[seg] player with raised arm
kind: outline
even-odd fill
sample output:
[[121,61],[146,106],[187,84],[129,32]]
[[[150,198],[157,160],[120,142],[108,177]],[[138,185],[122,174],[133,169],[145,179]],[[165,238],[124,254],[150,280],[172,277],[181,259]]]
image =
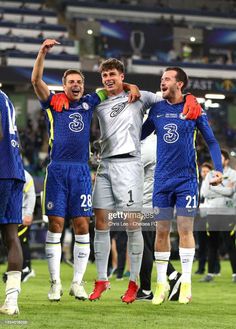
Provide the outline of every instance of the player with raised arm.
[[53,111],[50,104],[52,96],[47,85],[43,80],[44,61],[47,53],[53,47],[59,43],[55,40],[47,39],[42,44],[35,62],[32,73],[32,82],[35,92],[43,107],[48,125],[49,141],[50,163],[47,168],[44,187],[43,210],[49,219],[49,226],[46,239],[46,254],[51,281],[51,288],[48,294],[49,301],[59,301],[62,294],[62,289],[60,275],[61,245],[60,241],[65,220],[72,219],[73,227],[75,236],[74,253],[74,274],[69,294],[80,300],[87,299],[87,295],[83,286],[83,278],[86,268],[90,251],[89,234],[89,219],[92,214],[91,185],[90,169],[88,165],[90,129],[91,120],[94,109],[106,96],[102,91],[88,95],[83,96],[84,90],[84,76],[79,70],[65,70],[62,80],[64,91],[71,103],[69,109],[60,113]]
[[[90,251],[89,236],[89,218],[92,214],[91,185],[91,178],[88,163],[89,151],[90,128],[92,116],[95,106],[106,98],[106,92],[102,90],[92,94],[83,96],[84,90],[84,76],[79,70],[69,70],[65,71],[62,79],[64,91],[69,105],[66,111],[62,111],[63,104],[60,99],[55,97],[51,94],[47,85],[42,79],[44,66],[44,60],[46,55],[50,49],[59,43],[56,40],[48,39],[43,42],[35,62],[32,74],[32,82],[36,94],[40,101],[45,112],[48,124],[50,157],[51,161],[47,169],[45,184],[43,203],[44,212],[49,218],[49,229],[47,233],[46,244],[46,254],[51,280],[51,288],[48,294],[49,301],[60,301],[62,290],[60,275],[61,243],[60,241],[65,219],[72,219],[75,237],[74,252],[74,274],[70,291],[70,295],[74,296],[78,299],[87,299],[87,295],[84,289],[82,281],[86,268]],[[129,94],[129,101],[132,101],[139,97],[136,86],[128,86],[134,92]],[[54,107],[62,109],[57,112],[52,110]]]
[[8,263],[6,275],[7,275],[6,286],[6,298],[4,304],[0,308],[0,313],[11,315],[19,314],[18,302],[18,298],[21,288],[22,252],[20,242],[18,236],[18,224],[22,224],[22,208],[23,188],[25,180],[24,170],[19,148],[19,143],[16,124],[15,121],[15,110],[13,104],[5,93],[0,90],[0,176],[0,227],[3,239],[7,248]]
[[153,304],[160,304],[167,298],[166,279],[167,266],[169,261],[170,253],[170,241],[169,237],[170,229],[170,221],[173,217],[173,208],[176,207],[177,217],[177,225],[179,236],[179,251],[182,269],[182,279],[179,302],[185,304],[189,302],[192,298],[191,289],[191,274],[192,266],[195,250],[195,246],[193,234],[193,220],[198,202],[198,172],[196,160],[195,139],[197,130],[200,131],[208,145],[213,162],[216,170],[212,184],[219,184],[222,179],[222,169],[220,148],[208,123],[206,114],[204,113],[196,120],[189,121],[181,119],[181,114],[184,106],[182,90],[186,87],[188,79],[186,73],[180,68],[176,67],[171,67],[166,69],[162,76],[160,85],[162,93],[163,101],[156,104],[150,109],[149,115],[143,126],[142,135],[142,140],[155,130],[157,135],[157,162],[155,172],[153,199],[154,213],[156,210],[157,227],[156,236],[155,253],[154,253],[157,266],[157,287],[153,300]]

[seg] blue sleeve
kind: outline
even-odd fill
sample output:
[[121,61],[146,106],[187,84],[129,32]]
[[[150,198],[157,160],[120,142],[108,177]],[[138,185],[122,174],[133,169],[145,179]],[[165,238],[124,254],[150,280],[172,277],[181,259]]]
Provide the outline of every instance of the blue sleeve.
[[149,112],[148,118],[147,119],[144,123],[142,127],[141,140],[145,139],[148,136],[155,130],[155,126],[152,118],[153,116],[153,109],[151,108]]
[[101,100],[97,93],[95,91],[94,93],[88,94],[84,96],[87,102],[93,107],[96,107],[99,103],[100,105]]
[[4,136],[3,131],[2,116],[2,111],[3,113],[1,100],[2,98],[0,93],[0,143],[1,141],[2,140]]
[[4,136],[3,133],[2,118],[1,109],[0,112],[0,142],[2,140]]
[[44,110],[48,110],[46,109],[50,108],[50,103],[51,99],[54,94],[51,92],[50,93],[49,97],[47,101],[43,102],[39,100],[39,101],[41,105],[41,109]]
[[207,116],[204,111],[203,113],[197,120],[197,127],[200,131],[204,139],[208,146],[211,157],[214,164],[214,169],[218,171],[223,172],[222,161],[221,154],[221,150],[219,145],[209,124],[207,117]]

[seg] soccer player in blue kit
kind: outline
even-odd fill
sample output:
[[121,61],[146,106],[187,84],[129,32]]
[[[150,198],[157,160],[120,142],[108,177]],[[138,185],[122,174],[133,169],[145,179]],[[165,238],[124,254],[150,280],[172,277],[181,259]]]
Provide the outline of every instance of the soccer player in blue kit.
[[0,90],[0,176],[0,227],[3,239],[6,245],[8,252],[8,260],[6,288],[6,298],[4,304],[0,308],[0,313],[11,315],[19,314],[18,301],[18,296],[20,292],[22,263],[23,261],[21,246],[18,236],[18,224],[22,224],[22,210],[23,188],[25,180],[24,170],[22,160],[20,155],[18,135],[15,120],[15,110],[13,104],[5,93]]
[[82,281],[86,268],[90,251],[89,232],[89,218],[92,214],[91,187],[91,181],[90,172],[88,164],[89,154],[89,146],[90,126],[93,112],[95,107],[105,96],[102,91],[88,95],[83,96],[84,90],[84,76],[80,71],[74,70],[66,70],[62,79],[64,91],[67,96],[72,102],[69,109],[60,113],[53,111],[50,103],[52,96],[47,85],[42,79],[44,66],[44,59],[49,50],[59,42],[52,39],[47,39],[42,44],[35,62],[32,73],[32,83],[36,94],[45,112],[48,125],[49,141],[50,162],[47,168],[44,187],[43,209],[49,220],[49,226],[46,239],[46,257],[48,261],[48,266],[51,279],[51,288],[48,294],[49,301],[59,301],[62,294],[62,289],[60,275],[61,245],[61,237],[65,219],[72,219],[73,228],[75,236],[74,253],[74,274],[69,294],[80,300],[88,299]]
[[161,89],[163,101],[155,104],[150,110],[149,115],[143,126],[142,133],[142,140],[149,135],[155,130],[157,135],[157,161],[154,178],[153,201],[153,206],[157,221],[156,226],[155,259],[157,267],[157,285],[155,294],[152,303],[158,305],[162,303],[167,298],[168,292],[168,288],[166,275],[168,262],[170,257],[170,240],[169,235],[174,206],[176,207],[177,219],[177,227],[179,235],[179,251],[182,269],[182,276],[179,302],[183,304],[188,304],[192,297],[191,288],[191,276],[192,266],[195,250],[195,244],[193,234],[193,220],[198,201],[198,173],[196,159],[195,140],[197,129],[201,132],[208,146],[215,168],[215,173],[211,184],[216,185],[222,182],[222,169],[220,148],[209,125],[205,112],[196,120],[184,120],[181,114],[184,105],[183,100],[182,90],[187,86],[188,78],[185,72],[179,67],[171,67],[166,69],[161,78]]

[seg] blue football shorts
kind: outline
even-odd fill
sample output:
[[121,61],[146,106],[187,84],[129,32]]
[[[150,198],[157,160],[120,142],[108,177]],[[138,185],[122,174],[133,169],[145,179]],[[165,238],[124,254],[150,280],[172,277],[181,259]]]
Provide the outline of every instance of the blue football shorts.
[[52,162],[48,166],[44,184],[43,207],[43,213],[48,216],[57,216],[69,219],[79,217],[88,217],[92,216],[92,200],[91,196],[92,192],[92,188],[90,170],[88,164],[57,162]]
[[198,182],[197,178],[171,178],[164,181],[157,181],[154,183],[153,200],[153,207],[154,211],[155,219],[160,220],[169,220],[173,219],[173,213],[175,208],[177,216],[194,217],[197,213],[198,201]]
[[22,222],[22,212],[23,192],[24,182],[16,179],[0,179],[0,224],[21,224]]

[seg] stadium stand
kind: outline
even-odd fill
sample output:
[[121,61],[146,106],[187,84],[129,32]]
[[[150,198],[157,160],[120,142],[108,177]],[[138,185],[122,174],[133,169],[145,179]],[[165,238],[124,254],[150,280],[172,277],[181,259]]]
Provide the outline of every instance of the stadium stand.
[[47,67],[58,68],[56,67],[67,68],[71,68],[75,66],[79,67],[78,60],[79,60],[78,49],[75,41],[68,38],[69,34],[66,27],[59,23],[58,17],[54,10],[49,8],[45,9],[45,3],[42,1],[23,2],[19,1],[2,1],[0,4],[0,13],[1,17],[0,24],[0,43],[1,65],[12,66],[32,67],[33,61],[35,57],[42,39],[49,38],[57,38],[62,43],[56,49],[54,53],[47,58],[46,65]]

